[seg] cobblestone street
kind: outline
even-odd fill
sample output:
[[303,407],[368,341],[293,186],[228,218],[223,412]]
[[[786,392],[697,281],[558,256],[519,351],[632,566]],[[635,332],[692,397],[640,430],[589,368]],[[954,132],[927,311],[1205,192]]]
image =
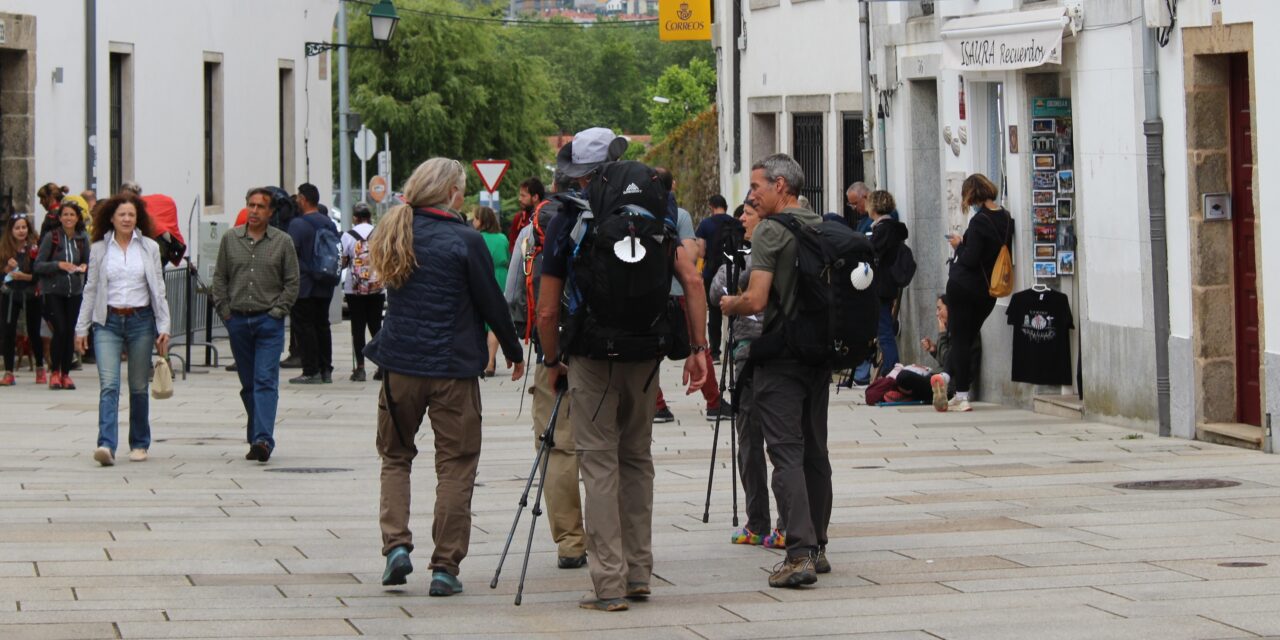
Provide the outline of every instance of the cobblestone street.
[[[94,462],[96,372],[81,371],[76,392],[51,392],[31,384],[29,375],[0,394],[5,412],[0,492],[0,638],[458,637],[715,638],[849,637],[870,639],[1131,638],[1226,638],[1280,635],[1280,464],[1264,454],[983,405],[971,414],[938,414],[928,407],[868,409],[847,392],[832,397],[831,450],[837,496],[828,551],[835,569],[813,588],[777,591],[765,583],[778,552],[729,544],[731,512],[726,436],[722,439],[710,525],[700,522],[712,433],[698,398],[678,397],[672,405],[678,421],[655,427],[654,597],[619,615],[582,611],[575,603],[591,587],[586,570],[558,571],[545,519],[538,522],[523,607],[512,606],[528,519],[526,512],[497,590],[488,587],[534,452],[527,403],[517,419],[520,384],[501,379],[484,382],[486,424],[470,556],[463,564],[464,595],[427,598],[432,472],[421,467],[415,481],[418,570],[403,591],[388,591],[379,584],[378,460],[373,448],[376,383],[346,383],[343,367],[328,386],[283,386],[277,452],[266,466],[244,460],[243,419],[234,374],[219,370],[178,380],[173,400],[152,402],[154,442],[150,461],[99,468]],[[1145,491],[1116,488],[1118,483],[1201,478],[1235,481],[1239,486],[1187,491]],[[335,326],[339,363],[350,356],[344,329]],[[420,462],[430,462],[428,435]]]

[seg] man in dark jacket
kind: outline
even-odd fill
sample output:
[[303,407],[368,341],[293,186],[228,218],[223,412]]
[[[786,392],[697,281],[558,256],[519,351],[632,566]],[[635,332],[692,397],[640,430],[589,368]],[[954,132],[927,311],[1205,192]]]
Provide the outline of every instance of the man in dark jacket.
[[288,232],[294,243],[300,267],[300,283],[297,301],[292,311],[292,319],[297,328],[299,346],[302,352],[303,366],[302,375],[288,380],[294,384],[332,383],[332,343],[329,322],[329,310],[335,285],[320,282],[312,269],[315,259],[315,235],[319,224],[332,225],[332,221],[319,210],[319,191],[313,184],[305,183],[298,188],[297,202],[303,214],[289,222]]
[[896,342],[896,324],[894,308],[900,292],[891,269],[897,262],[900,251],[909,235],[907,226],[890,215],[896,211],[893,195],[886,191],[874,191],[867,198],[869,213],[872,223],[870,231],[872,244],[878,267],[875,271],[873,285],[880,300],[880,317],[878,331],[878,342],[881,354],[880,376],[888,374],[898,362],[899,354]]

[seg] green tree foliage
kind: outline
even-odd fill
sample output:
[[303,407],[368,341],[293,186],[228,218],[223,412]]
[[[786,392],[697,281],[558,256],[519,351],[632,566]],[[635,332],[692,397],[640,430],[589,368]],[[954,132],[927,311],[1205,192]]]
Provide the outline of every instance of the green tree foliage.
[[667,167],[675,178],[677,202],[692,213],[696,224],[706,212],[705,204],[708,197],[719,192],[718,118],[715,106],[694,117],[681,123],[660,142],[650,148],[642,160],[649,165]]
[[716,72],[711,63],[701,58],[694,58],[685,66],[673,65],[668,67],[647,91],[650,96],[659,96],[669,99],[664,103],[651,101],[646,105],[650,120],[650,132],[658,141],[686,121],[701,114],[713,104],[716,84]]
[[[402,18],[393,39],[384,52],[354,50],[350,58],[351,106],[375,132],[390,131],[394,154],[393,185],[401,185],[420,162],[437,155],[464,161],[485,158],[507,159],[513,162],[509,176],[542,175],[546,147],[542,135],[550,127],[545,102],[529,98],[552,91],[544,67],[526,57],[510,56],[501,29],[487,24],[439,19],[403,11],[408,8],[457,13],[457,4],[440,0],[396,0]],[[368,9],[360,5],[348,5],[350,24],[363,24]],[[356,44],[372,44],[368,30],[350,29]],[[473,170],[467,169],[469,193],[480,190],[480,181]]]

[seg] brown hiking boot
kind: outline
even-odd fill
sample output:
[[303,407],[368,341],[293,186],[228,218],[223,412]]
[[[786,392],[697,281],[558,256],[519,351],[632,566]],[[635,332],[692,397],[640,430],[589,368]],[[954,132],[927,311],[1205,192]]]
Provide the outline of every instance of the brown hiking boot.
[[817,583],[817,577],[812,556],[805,555],[786,559],[776,565],[769,579],[769,586],[777,588],[792,588]]

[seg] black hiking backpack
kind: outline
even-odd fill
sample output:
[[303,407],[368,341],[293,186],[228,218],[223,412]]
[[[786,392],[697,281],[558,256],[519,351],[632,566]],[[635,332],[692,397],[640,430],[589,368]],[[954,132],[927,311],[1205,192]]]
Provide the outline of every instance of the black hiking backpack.
[[856,289],[851,280],[852,271],[860,265],[874,263],[874,253],[868,237],[855,232],[842,222],[825,221],[813,226],[804,224],[789,214],[777,214],[764,218],[784,225],[796,239],[796,259],[798,271],[795,307],[791,315],[784,318],[752,344],[751,360],[793,359],[805,364],[840,369],[850,368],[863,361],[872,350],[878,327],[879,303],[874,287]]
[[668,213],[666,192],[661,186],[653,169],[637,161],[607,163],[591,181],[588,198],[590,210],[581,212],[573,232],[575,246],[571,263],[568,309],[570,318],[565,328],[565,352],[594,359],[630,362],[658,360],[688,346],[680,345],[670,303],[670,284],[674,269],[673,261],[677,244],[673,220]]

